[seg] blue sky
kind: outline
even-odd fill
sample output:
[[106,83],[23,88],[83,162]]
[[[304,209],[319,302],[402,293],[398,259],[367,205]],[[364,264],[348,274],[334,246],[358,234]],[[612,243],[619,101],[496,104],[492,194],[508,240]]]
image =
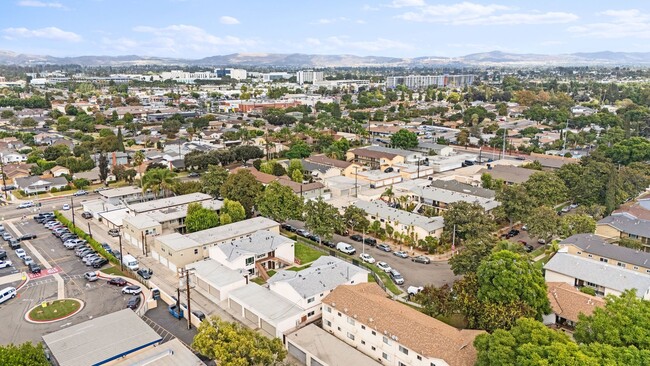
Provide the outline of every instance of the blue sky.
[[379,1],[331,0],[327,1],[263,0],[252,1],[164,0],[1,0],[0,5],[0,50],[59,56],[102,55],[139,55],[195,58],[239,52],[252,53],[302,53],[370,55],[404,57],[431,56],[459,56],[471,53],[499,50],[506,52],[547,54],[602,51],[650,51],[650,1],[557,0],[527,1],[504,0],[484,1],[385,0]]

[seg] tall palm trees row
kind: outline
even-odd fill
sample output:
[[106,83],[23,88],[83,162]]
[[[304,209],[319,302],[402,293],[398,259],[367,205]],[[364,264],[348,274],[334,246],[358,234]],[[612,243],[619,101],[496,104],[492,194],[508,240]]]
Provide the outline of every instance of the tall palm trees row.
[[167,169],[151,169],[144,174],[141,180],[143,193],[149,190],[151,190],[155,198],[158,198],[162,193],[162,197],[168,197],[172,192],[176,181],[175,179],[177,174]]

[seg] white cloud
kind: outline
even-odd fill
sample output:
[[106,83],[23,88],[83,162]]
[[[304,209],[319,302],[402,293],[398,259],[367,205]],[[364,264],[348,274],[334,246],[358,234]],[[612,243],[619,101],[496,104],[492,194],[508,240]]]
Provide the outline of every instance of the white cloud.
[[484,5],[470,2],[462,2],[450,5],[427,5],[419,6],[417,11],[411,11],[400,14],[396,17],[405,20],[415,22],[422,22],[437,23],[455,25],[505,25],[528,24],[545,24],[566,23],[574,21],[578,19],[577,15],[571,13],[561,12],[513,12],[514,9],[507,6],[495,4]]
[[338,17],[336,18],[323,18],[317,20],[317,21],[310,23],[313,24],[318,24],[323,25],[349,21],[351,19],[344,17]]
[[380,9],[379,7],[375,7],[368,4],[364,4],[361,9],[363,11],[379,11]]
[[377,52],[387,50],[400,50],[413,49],[414,47],[410,44],[383,38],[378,38],[374,40],[352,40],[346,36],[333,36],[322,39],[310,38],[307,38],[306,43],[312,46],[318,46],[320,51],[337,52],[349,52],[354,53],[359,50],[373,52]]
[[105,47],[109,49],[114,50],[121,52],[129,52],[141,46],[139,42],[129,38],[123,38],[125,37],[115,39],[107,37],[102,37],[102,43]]
[[65,31],[55,27],[48,27],[36,29],[30,29],[22,27],[17,28],[7,28],[2,31],[5,35],[4,38],[12,40],[19,38],[39,38],[57,40],[72,42],[80,42],[83,38],[76,33]]
[[22,0],[17,3],[18,6],[29,7],[44,7],[57,8],[61,8],[65,7],[60,3],[56,2],[46,2],[34,0]]
[[182,54],[188,51],[198,54],[202,54],[227,51],[242,51],[247,47],[256,45],[257,41],[250,39],[244,39],[237,37],[228,35],[220,36],[214,35],[201,28],[195,26],[180,24],[163,27],[137,26],[132,29],[136,32],[151,35],[152,38],[140,41],[138,46],[148,53],[153,54],[157,53],[164,54]]
[[426,4],[424,0],[394,0],[388,5],[386,6],[396,8],[407,7],[416,7],[425,6]]
[[638,38],[645,39],[650,38],[650,13],[644,13],[637,9],[630,9],[626,10],[608,10],[597,14],[606,18],[604,22],[590,23],[578,26],[569,27],[567,31],[581,37],[592,37],[613,39],[618,38]]
[[240,21],[237,19],[233,17],[229,16],[221,16],[220,18],[220,22],[221,24],[232,25],[240,24]]

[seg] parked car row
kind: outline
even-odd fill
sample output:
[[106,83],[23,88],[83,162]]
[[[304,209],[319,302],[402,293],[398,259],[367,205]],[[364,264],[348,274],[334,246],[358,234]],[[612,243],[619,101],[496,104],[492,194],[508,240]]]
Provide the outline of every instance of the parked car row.
[[64,247],[69,250],[75,250],[75,254],[80,258],[85,265],[95,268],[100,268],[107,264],[108,260],[102,256],[89,246],[86,240],[80,238],[67,227],[53,217],[43,219],[39,218],[44,226],[50,230],[54,236],[60,239]]
[[[9,243],[11,249],[14,249],[16,254],[28,268],[30,272],[35,274],[41,272],[40,266],[29,256],[27,254],[25,250],[21,248],[20,241],[28,240],[36,238],[36,234],[26,234],[22,235],[15,239],[10,233],[6,232],[4,226],[0,224],[0,231],[2,234],[3,239]],[[11,260],[7,260],[7,252],[4,250],[0,250],[0,268],[4,268],[13,266],[13,262]]]
[[[132,295],[127,301],[126,308],[134,310],[138,309],[141,303],[142,299],[140,295],[142,291],[142,287],[135,285],[130,285],[125,279],[118,277],[114,277],[107,281],[108,285],[114,285],[112,286],[122,287],[121,293],[125,295]],[[97,277],[95,272],[88,272],[84,275],[89,282],[97,281]]]

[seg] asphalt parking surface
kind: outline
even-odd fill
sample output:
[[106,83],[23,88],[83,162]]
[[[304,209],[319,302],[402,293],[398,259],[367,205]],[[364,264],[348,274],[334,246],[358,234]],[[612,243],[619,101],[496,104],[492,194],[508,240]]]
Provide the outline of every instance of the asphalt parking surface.
[[197,333],[196,327],[192,326],[192,329],[188,330],[187,327],[187,319],[185,318],[177,319],[170,314],[166,303],[159,299],[157,307],[146,312],[144,319],[155,330],[162,336],[164,341],[170,340],[172,336],[178,338],[187,345],[191,345],[194,337]]

